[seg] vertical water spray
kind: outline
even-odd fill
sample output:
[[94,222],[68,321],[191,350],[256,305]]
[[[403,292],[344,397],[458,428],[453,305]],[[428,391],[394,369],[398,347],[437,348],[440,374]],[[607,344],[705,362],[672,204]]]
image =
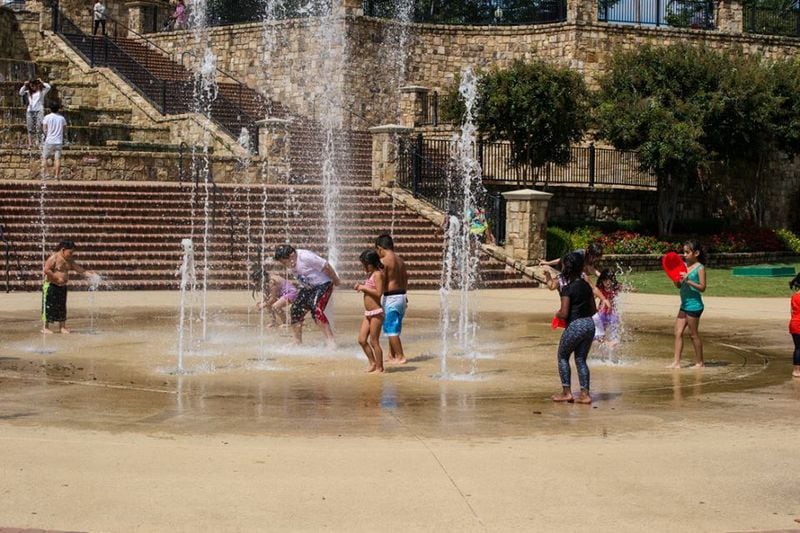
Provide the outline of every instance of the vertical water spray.
[[[192,295],[196,284],[196,277],[193,242],[192,239],[187,239],[181,241],[183,252],[182,264],[179,268],[179,273],[181,277],[180,288],[180,301],[178,331],[178,349],[177,372],[180,374],[184,373],[184,359],[186,323],[187,291]],[[188,331],[188,343],[191,344],[192,340],[191,309],[192,305],[189,300],[190,313]]]
[[440,300],[443,337],[442,342],[442,375],[447,376],[447,359],[449,355],[452,317],[450,311],[450,296],[453,289],[458,289],[458,312],[455,336],[461,350],[470,360],[470,374],[476,373],[476,352],[474,344],[477,326],[474,316],[474,304],[470,291],[476,287],[480,247],[473,239],[470,232],[470,225],[477,211],[476,195],[482,189],[480,165],[476,157],[477,131],[474,121],[475,104],[477,99],[477,78],[471,68],[467,66],[462,75],[459,91],[465,103],[465,113],[460,132],[455,140],[452,166],[455,174],[450,181],[449,201],[451,205],[448,223]]
[[211,48],[207,23],[207,0],[195,0],[192,5],[189,23],[192,33],[195,56],[194,111],[204,116],[202,136],[202,150],[199,159],[195,146],[192,150],[192,167],[202,181],[204,190],[203,266],[202,299],[201,314],[203,339],[207,338],[207,291],[210,268],[209,259],[211,244],[211,218],[212,214],[211,197],[211,185],[209,147],[211,140],[209,125],[211,118],[211,107],[218,94],[218,87],[216,81],[216,57]]
[[[396,98],[395,110],[393,110],[394,122],[400,123],[401,104],[399,96],[400,90],[407,82],[407,69],[409,50],[410,24],[413,20],[415,0],[396,0],[393,4],[395,24],[389,24],[385,25],[384,42],[381,50],[385,64],[389,66],[388,70],[389,76],[387,91]],[[396,180],[392,184],[390,234],[394,234],[396,218]],[[395,148],[399,151],[399,145]]]

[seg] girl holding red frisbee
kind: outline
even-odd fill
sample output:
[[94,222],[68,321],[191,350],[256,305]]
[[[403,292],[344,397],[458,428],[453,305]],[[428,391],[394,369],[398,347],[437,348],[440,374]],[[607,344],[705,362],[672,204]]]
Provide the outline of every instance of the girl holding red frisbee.
[[676,318],[675,329],[674,362],[668,367],[676,369],[681,367],[680,363],[683,349],[683,337],[685,330],[689,329],[695,354],[695,362],[693,368],[704,368],[703,345],[699,333],[699,322],[704,309],[702,294],[706,288],[706,274],[704,266],[706,255],[700,243],[695,240],[689,240],[684,243],[683,254],[688,271],[681,273],[679,281],[674,281],[676,288],[680,289],[681,305]]

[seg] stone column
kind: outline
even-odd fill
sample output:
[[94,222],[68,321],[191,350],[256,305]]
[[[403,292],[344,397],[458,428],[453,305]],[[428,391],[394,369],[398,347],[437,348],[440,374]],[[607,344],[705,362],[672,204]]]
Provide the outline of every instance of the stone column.
[[335,15],[340,16],[364,16],[363,7],[363,0],[333,0],[332,7]]
[[[127,26],[132,30],[140,34],[151,33],[158,30],[159,24],[169,13],[169,4],[165,2],[149,0],[135,0],[126,3],[127,13]],[[135,37],[135,34],[129,32],[129,37]]]
[[567,0],[567,21],[572,23],[585,24],[593,24],[597,22],[598,10],[598,0]]
[[545,257],[546,251],[547,214],[550,199],[552,194],[530,189],[524,189],[502,193],[507,202],[506,209],[506,238],[505,251],[508,256],[526,265],[530,265],[540,258]]
[[425,121],[427,111],[426,107],[429,88],[421,86],[409,85],[400,88],[400,121],[403,126],[411,128],[420,123]]
[[373,188],[378,189],[391,186],[397,177],[397,147],[400,136],[409,134],[413,129],[398,125],[390,124],[369,128],[372,135],[372,184]]
[[718,31],[729,33],[744,33],[743,7],[741,0],[718,0],[717,5],[716,22]]
[[268,171],[266,179],[268,183],[280,183],[288,181],[290,170],[290,142],[289,119],[267,118],[256,122],[259,134],[258,155],[267,160]]

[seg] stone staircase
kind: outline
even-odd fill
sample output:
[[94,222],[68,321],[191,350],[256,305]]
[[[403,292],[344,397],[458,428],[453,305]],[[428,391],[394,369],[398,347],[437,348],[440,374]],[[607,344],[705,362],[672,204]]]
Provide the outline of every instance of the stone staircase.
[[[202,254],[204,187],[195,191],[188,185],[156,183],[101,183],[45,182],[43,207],[48,254],[60,239],[73,239],[78,245],[77,257],[84,266],[98,271],[108,281],[102,289],[177,289],[179,281],[174,274],[181,260],[180,239],[193,236],[197,253]],[[257,264],[261,238],[263,193],[266,189],[266,248],[268,257],[276,245],[288,241],[296,246],[312,249],[324,255],[325,236],[322,211],[322,191],[318,185],[270,185],[266,186],[218,185],[212,206],[214,214],[210,243],[210,289],[248,289],[248,272]],[[40,219],[41,186],[36,181],[0,181],[0,223],[11,246],[11,280],[9,290],[38,290],[41,282],[42,226]],[[337,269],[346,284],[361,280],[364,275],[357,258],[361,251],[369,247],[378,234],[389,231],[392,225],[392,201],[366,185],[344,185],[339,212],[340,260]],[[440,283],[443,241],[441,231],[425,218],[403,208],[394,209],[394,234],[398,251],[406,259],[411,276],[411,287],[418,289],[435,289]],[[481,259],[481,286],[493,288],[533,286],[534,282],[506,272],[502,263],[487,256]],[[76,287],[86,288],[85,280],[76,280]],[[16,270],[15,258],[20,260],[21,272]]]

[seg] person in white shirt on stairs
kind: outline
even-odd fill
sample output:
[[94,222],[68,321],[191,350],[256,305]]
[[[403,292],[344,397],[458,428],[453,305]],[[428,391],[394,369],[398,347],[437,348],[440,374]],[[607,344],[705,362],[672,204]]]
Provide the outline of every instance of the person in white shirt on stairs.
[[40,142],[40,138],[43,116],[45,97],[51,88],[50,84],[43,82],[41,77],[27,82],[21,88],[19,92],[20,96],[27,98],[27,108],[26,119],[28,138],[28,148],[31,149],[36,139],[36,147]]
[[48,159],[53,158],[54,162],[54,175],[55,179],[60,179],[61,163],[61,153],[64,142],[64,137],[67,125],[66,119],[59,112],[60,107],[58,103],[52,103],[50,106],[51,113],[43,119],[42,124],[45,137],[42,159],[42,172],[44,175],[46,168]]

